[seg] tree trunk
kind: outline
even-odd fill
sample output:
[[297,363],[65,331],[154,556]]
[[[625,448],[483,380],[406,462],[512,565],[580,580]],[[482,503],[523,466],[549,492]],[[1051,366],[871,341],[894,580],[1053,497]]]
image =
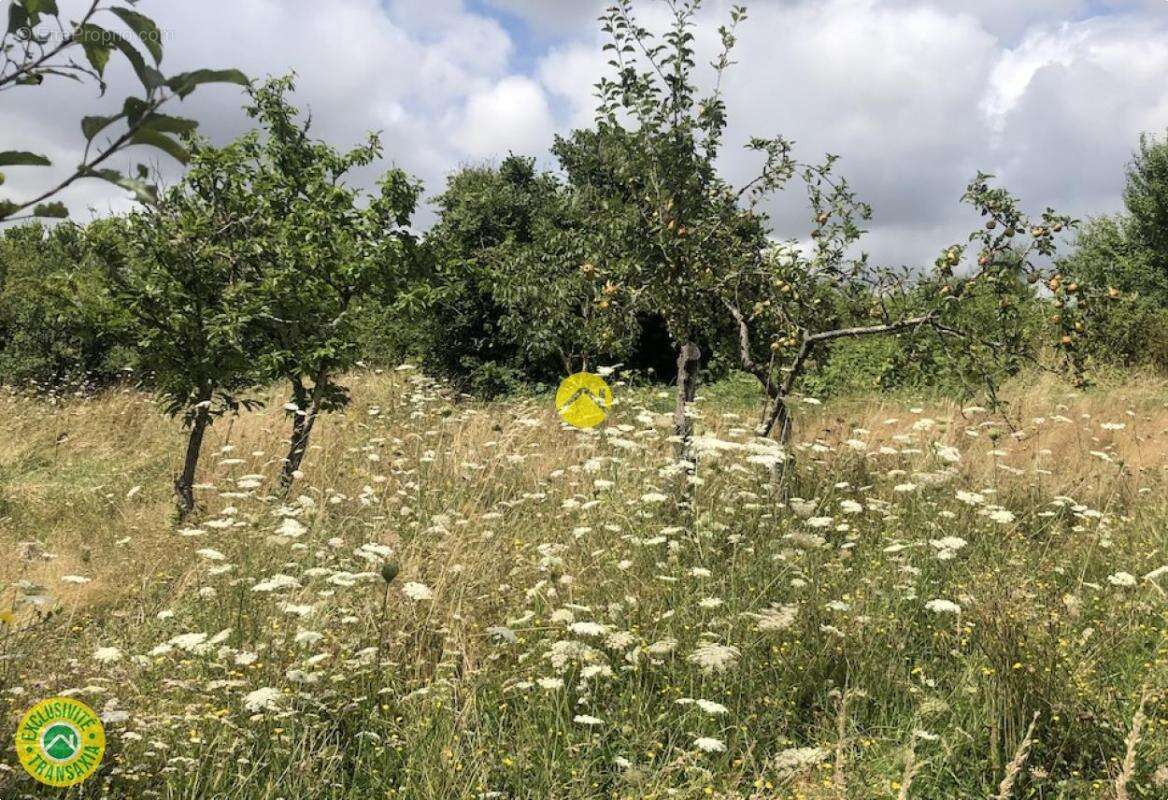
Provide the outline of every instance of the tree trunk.
[[676,404],[674,420],[674,435],[679,439],[675,445],[675,454],[677,459],[693,463],[692,441],[693,435],[693,422],[686,412],[690,403],[694,400],[697,392],[701,353],[699,346],[691,341],[687,341],[679,349],[677,364],[677,383]]
[[312,392],[307,409],[303,408],[304,401],[308,399],[308,394],[298,379],[293,382],[293,395],[298,407],[304,414],[296,413],[293,418],[293,431],[290,441],[289,453],[285,460],[279,483],[281,492],[286,496],[295,480],[295,473],[299,470],[309,445],[310,437],[317,417],[319,413],[321,388],[325,379],[325,375],[319,375]]
[[777,430],[777,440],[784,448],[789,442],[792,428],[792,424],[786,395],[776,395],[772,400],[772,404],[766,415],[763,423],[756,432],[759,437],[769,437]]
[[187,518],[195,509],[195,503],[193,487],[203,439],[211,418],[208,408],[200,402],[190,432],[182,471],[175,481],[174,487],[180,520]]
[[693,449],[693,421],[686,412],[696,396],[699,377],[701,351],[696,343],[687,340],[679,349],[677,364],[677,387],[674,423],[675,449],[675,459],[685,466],[679,473],[675,499],[680,522],[687,524],[692,523],[693,501],[693,485],[691,479],[696,471],[696,455]]
[[776,393],[768,410],[763,423],[756,432],[759,437],[768,437],[777,432],[776,438],[782,450],[782,460],[771,468],[772,487],[775,497],[781,501],[786,501],[788,493],[788,479],[794,464],[794,454],[788,450],[792,429],[792,423],[786,395]]

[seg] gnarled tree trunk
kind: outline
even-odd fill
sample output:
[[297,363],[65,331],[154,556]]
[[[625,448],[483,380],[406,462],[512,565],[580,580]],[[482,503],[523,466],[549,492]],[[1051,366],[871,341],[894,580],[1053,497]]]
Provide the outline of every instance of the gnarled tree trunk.
[[696,396],[701,355],[701,351],[698,345],[690,340],[679,347],[677,365],[677,386],[674,422],[674,434],[678,440],[675,445],[675,455],[677,459],[693,463],[692,441],[693,437],[693,422],[687,413],[688,406],[693,402]]
[[792,420],[788,403],[788,396],[776,388],[770,400],[770,404],[762,423],[755,433],[760,437],[769,437],[774,435],[778,442],[784,447],[789,443],[792,430]]
[[310,395],[299,378],[293,379],[293,395],[298,411],[293,416],[293,431],[290,440],[289,452],[284,462],[279,483],[281,493],[288,494],[295,479],[295,473],[299,470],[309,445],[311,434],[320,411],[320,398],[326,375],[320,374],[317,379]]
[[178,512],[180,520],[187,518],[195,509],[195,503],[193,487],[202,444],[212,416],[208,407],[211,398],[209,390],[200,394],[199,402],[191,427],[182,471],[175,480],[174,485]]

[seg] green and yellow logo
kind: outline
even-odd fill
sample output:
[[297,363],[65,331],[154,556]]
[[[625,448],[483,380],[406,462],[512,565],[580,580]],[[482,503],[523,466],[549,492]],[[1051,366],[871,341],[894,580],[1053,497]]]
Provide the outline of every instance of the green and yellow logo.
[[566,378],[559,387],[555,399],[556,408],[562,418],[569,424],[582,429],[593,428],[604,422],[613,403],[613,392],[602,378],[592,373],[582,372]]
[[97,770],[105,751],[105,732],[100,720],[94,711],[82,702],[66,697],[57,697],[40,702],[27,712],[16,731],[16,749],[21,764],[32,777],[44,784],[55,787],[68,787],[83,782]]

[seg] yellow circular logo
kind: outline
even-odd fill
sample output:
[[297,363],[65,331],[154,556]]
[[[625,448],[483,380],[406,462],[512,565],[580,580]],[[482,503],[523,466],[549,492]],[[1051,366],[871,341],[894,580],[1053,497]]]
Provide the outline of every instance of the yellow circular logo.
[[19,760],[27,772],[39,782],[55,787],[68,787],[78,784],[90,777],[99,767],[105,751],[105,734],[101,721],[95,712],[82,702],[66,697],[56,697],[40,702],[28,711],[17,728],[15,740]]
[[555,399],[556,408],[562,418],[571,425],[584,429],[596,427],[605,420],[613,403],[613,393],[605,381],[597,375],[585,371],[571,376],[564,380],[558,389]]

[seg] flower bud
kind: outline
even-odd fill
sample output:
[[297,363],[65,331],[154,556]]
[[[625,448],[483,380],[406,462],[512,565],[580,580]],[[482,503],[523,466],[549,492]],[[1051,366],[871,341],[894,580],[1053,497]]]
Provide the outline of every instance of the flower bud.
[[389,584],[395,579],[399,572],[399,567],[397,563],[392,561],[387,561],[382,564],[380,571],[380,574],[385,583]]

